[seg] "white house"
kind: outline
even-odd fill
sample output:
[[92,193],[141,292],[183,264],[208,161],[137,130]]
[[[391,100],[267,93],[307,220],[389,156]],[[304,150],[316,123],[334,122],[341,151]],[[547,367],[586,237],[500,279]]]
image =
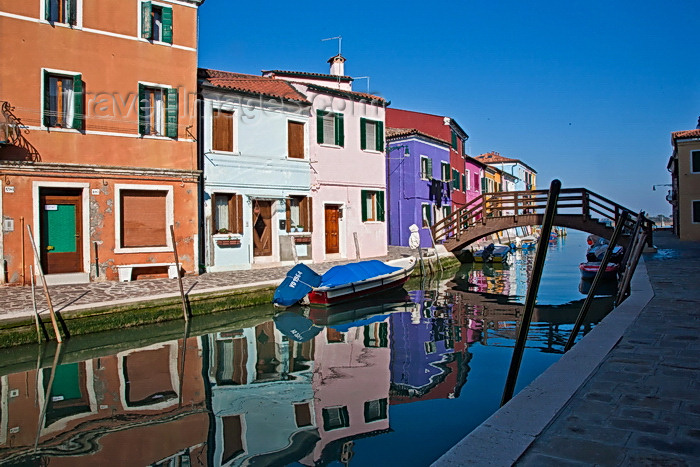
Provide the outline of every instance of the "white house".
[[206,69],[200,69],[198,75],[201,98],[199,143],[200,165],[203,169],[202,258],[208,272],[249,268],[262,265],[292,263],[294,259],[311,260],[312,204],[310,200],[310,150],[309,145],[311,105],[305,96],[287,82],[264,77]]

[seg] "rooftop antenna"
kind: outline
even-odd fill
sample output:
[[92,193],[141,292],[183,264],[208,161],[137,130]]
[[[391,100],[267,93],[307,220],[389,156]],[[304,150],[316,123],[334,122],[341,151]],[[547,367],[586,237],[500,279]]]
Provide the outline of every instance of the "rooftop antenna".
[[343,55],[341,54],[342,44],[342,36],[337,36],[333,37],[324,39],[321,39],[321,41],[326,41],[338,39],[338,55]]
[[356,77],[352,78],[355,80],[360,79],[367,79],[367,93],[370,94],[370,76],[362,76],[360,77]]

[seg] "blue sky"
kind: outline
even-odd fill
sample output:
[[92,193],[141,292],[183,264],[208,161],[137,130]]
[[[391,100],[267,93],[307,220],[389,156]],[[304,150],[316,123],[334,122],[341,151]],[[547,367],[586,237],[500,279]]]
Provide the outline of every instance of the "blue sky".
[[[555,177],[566,187],[585,187],[634,210],[670,214],[670,206],[665,200],[666,186],[652,192],[652,184],[671,183],[665,167],[671,153],[670,132],[695,128],[700,112],[700,4],[697,0],[637,1],[537,1],[487,0],[455,2],[240,2],[229,0],[207,0],[200,9],[199,66],[258,75],[263,68],[328,73],[327,59],[338,52],[338,42],[320,40],[341,35],[346,74],[355,77],[370,76],[370,91],[389,99],[392,107],[451,116],[469,133],[470,156],[492,151],[520,159],[538,171],[538,188],[546,188]],[[357,79],[354,90],[367,92],[367,79]]]

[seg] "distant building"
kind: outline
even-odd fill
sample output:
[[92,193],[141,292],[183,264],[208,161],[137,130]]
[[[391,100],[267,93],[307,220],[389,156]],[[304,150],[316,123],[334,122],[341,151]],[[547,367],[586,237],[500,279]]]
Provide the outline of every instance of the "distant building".
[[387,108],[387,126],[394,128],[413,128],[423,133],[450,143],[450,165],[448,173],[441,175],[441,179],[450,183],[452,189],[451,196],[454,211],[465,205],[467,201],[477,197],[480,193],[480,186],[475,182],[475,173],[480,170],[483,166],[467,155],[466,148],[467,134],[455,120],[449,117],[399,109]]
[[667,168],[671,174],[672,182],[672,188],[669,194],[668,199],[672,206],[673,214],[673,225],[674,233],[682,240],[689,240],[696,241],[700,240],[700,122],[696,130],[679,131],[671,133],[671,140],[673,148],[673,152],[668,162]]
[[444,180],[445,175],[450,173],[450,142],[430,136],[415,129],[388,128],[386,132],[387,146],[387,198],[389,241],[389,245],[408,246],[410,232],[409,227],[414,224],[420,227],[421,247],[432,247],[429,227],[452,212],[451,192],[452,188],[451,182]]
[[497,152],[490,152],[476,157],[477,160],[496,168],[507,174],[515,178],[514,184],[503,187],[503,191],[527,191],[536,189],[536,176],[537,172],[532,168],[518,159],[504,157]]

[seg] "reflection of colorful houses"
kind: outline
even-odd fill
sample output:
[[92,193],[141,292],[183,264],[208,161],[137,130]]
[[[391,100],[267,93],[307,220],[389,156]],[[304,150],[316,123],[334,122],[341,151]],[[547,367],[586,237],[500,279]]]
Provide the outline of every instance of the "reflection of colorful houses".
[[[196,337],[185,340],[171,341],[86,361],[60,363],[52,373],[52,367],[4,376],[0,379],[2,392],[0,447],[4,461],[12,459],[20,463],[40,457],[54,465],[72,466],[79,462],[92,465],[154,465],[160,463],[190,463],[205,455],[209,418],[207,414],[201,364]],[[36,437],[38,421],[41,432]],[[138,449],[124,449],[129,446],[138,446]]]
[[386,132],[387,142],[387,170],[388,210],[391,214],[389,218],[389,245],[407,246],[410,233],[409,228],[413,223],[420,228],[421,246],[426,247],[432,246],[428,227],[452,212],[451,184],[443,178],[450,175],[450,155],[448,142],[413,129],[388,128]]
[[315,339],[315,351],[316,361],[313,378],[315,420],[321,439],[311,454],[298,462],[306,465],[324,465],[335,460],[346,462],[352,457],[352,440],[385,432],[389,429],[388,409],[390,381],[389,368],[390,357],[389,338],[389,323],[385,320],[363,326],[350,328],[346,333],[327,326]]
[[[468,369],[465,357],[466,346],[462,341],[462,330],[455,329],[452,316],[452,304],[444,302],[445,296],[437,297],[435,291],[412,291],[412,300],[420,306],[417,314],[395,313],[390,316],[391,345],[392,349],[391,362],[391,405],[420,400],[457,397],[466,380]],[[455,340],[460,341],[460,351],[455,351]]]
[[240,465],[259,462],[263,465],[283,465],[295,461],[309,452],[319,439],[316,423],[311,377],[314,342],[298,343],[290,341],[278,332],[271,321],[252,328],[210,335],[203,340],[203,351],[205,355],[213,418],[210,432],[208,465]]

